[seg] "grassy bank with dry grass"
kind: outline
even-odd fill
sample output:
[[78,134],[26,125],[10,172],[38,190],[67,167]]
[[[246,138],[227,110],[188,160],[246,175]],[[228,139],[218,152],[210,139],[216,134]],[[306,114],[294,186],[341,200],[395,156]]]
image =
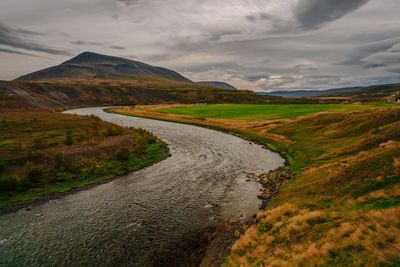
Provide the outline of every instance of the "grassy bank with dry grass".
[[393,106],[370,108],[353,111],[335,111],[312,114],[299,117],[272,120],[244,119],[202,118],[166,113],[165,106],[140,106],[133,109],[121,109],[113,111],[125,114],[188,123],[227,131],[260,142],[279,152],[288,159],[288,168],[293,174],[293,178],[274,193],[265,211],[260,212],[257,217],[257,223],[250,227],[234,244],[224,263],[225,266],[398,266],[400,262],[400,107]]
[[39,110],[19,111],[14,109],[7,111],[3,110],[0,116],[0,209],[7,209],[14,205],[37,199],[37,198],[67,191],[103,181],[147,166],[163,158],[169,153],[165,144],[150,133],[142,129],[123,128],[101,120],[95,116],[83,117]]

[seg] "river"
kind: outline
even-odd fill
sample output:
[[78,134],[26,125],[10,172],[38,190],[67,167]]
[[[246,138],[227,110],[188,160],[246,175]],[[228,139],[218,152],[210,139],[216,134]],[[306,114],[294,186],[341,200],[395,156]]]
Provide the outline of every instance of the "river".
[[104,184],[35,206],[0,216],[0,266],[164,266],[177,264],[192,252],[205,230],[224,222],[243,222],[249,219],[259,211],[260,202],[256,197],[261,187],[256,182],[245,182],[245,176],[249,173],[263,173],[283,165],[284,161],[278,154],[270,152],[258,145],[230,135],[208,129],[186,125],[107,113],[100,108],[85,108],[66,112],[81,115],[96,115],[102,119],[116,124],[147,129],[165,141],[170,149],[171,157],[154,165]]

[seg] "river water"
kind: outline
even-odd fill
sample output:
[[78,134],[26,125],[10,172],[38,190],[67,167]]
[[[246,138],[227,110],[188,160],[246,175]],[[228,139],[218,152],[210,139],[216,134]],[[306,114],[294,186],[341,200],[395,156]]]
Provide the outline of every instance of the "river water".
[[101,185],[35,206],[4,215],[0,217],[0,266],[164,266],[176,264],[189,255],[204,231],[224,221],[239,222],[247,220],[257,212],[261,203],[256,197],[261,187],[255,182],[244,182],[247,173],[262,173],[283,165],[284,161],[279,155],[264,149],[258,145],[227,134],[199,127],[106,113],[100,108],[86,108],[66,112],[82,115],[95,115],[105,120],[121,125],[147,129],[165,141],[170,149],[171,157],[152,166]]

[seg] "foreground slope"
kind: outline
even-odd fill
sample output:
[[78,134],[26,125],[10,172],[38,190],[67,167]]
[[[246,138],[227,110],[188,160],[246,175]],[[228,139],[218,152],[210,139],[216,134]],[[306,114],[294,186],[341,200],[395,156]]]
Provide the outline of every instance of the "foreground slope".
[[136,129],[129,129],[105,122],[94,116],[84,117],[37,110],[14,110],[12,111],[2,111],[0,115],[0,123],[2,131],[0,131],[0,214],[3,208],[10,208],[10,205],[17,204],[46,195],[63,192],[114,177],[149,165],[166,156],[167,150],[165,144],[147,131]]
[[[384,108],[371,108],[355,111],[340,111],[319,113],[290,119],[264,120],[256,119],[235,119],[235,114],[229,118],[201,118],[171,114],[164,108],[162,113],[151,107],[139,107],[135,109],[115,111],[126,114],[178,121],[211,127],[234,133],[263,143],[288,158],[288,168],[257,177],[265,187],[263,197],[270,200],[266,210],[257,215],[257,223],[248,229],[233,246],[230,255],[226,258],[225,266],[397,266],[400,262],[399,246],[400,238],[400,107],[389,105]],[[276,192],[277,186],[286,178],[288,170],[295,176]]]
[[389,108],[378,110],[368,110],[346,114],[321,114],[306,117],[279,125],[269,125],[270,130],[262,135],[275,139],[280,150],[288,155],[290,160],[290,167],[297,175],[274,196],[267,210],[259,214],[257,224],[253,226],[233,245],[231,254],[226,262],[226,266],[235,266],[257,264],[271,266],[396,266],[400,261],[399,247],[400,235],[400,108]]

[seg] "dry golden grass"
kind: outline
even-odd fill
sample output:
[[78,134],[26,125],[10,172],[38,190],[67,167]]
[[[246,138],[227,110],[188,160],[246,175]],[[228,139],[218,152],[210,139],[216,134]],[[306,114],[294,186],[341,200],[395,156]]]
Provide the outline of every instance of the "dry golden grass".
[[126,114],[185,122],[200,125],[221,127],[255,135],[273,142],[277,150],[289,156],[290,160],[290,169],[296,173],[296,178],[286,184],[272,200],[267,209],[257,214],[257,223],[249,228],[233,245],[229,256],[223,266],[396,266],[400,261],[400,107],[394,107],[343,113],[319,113],[292,119],[269,121],[253,121],[204,118],[200,120],[189,116],[173,115],[156,111],[166,106],[147,106],[118,111]]

